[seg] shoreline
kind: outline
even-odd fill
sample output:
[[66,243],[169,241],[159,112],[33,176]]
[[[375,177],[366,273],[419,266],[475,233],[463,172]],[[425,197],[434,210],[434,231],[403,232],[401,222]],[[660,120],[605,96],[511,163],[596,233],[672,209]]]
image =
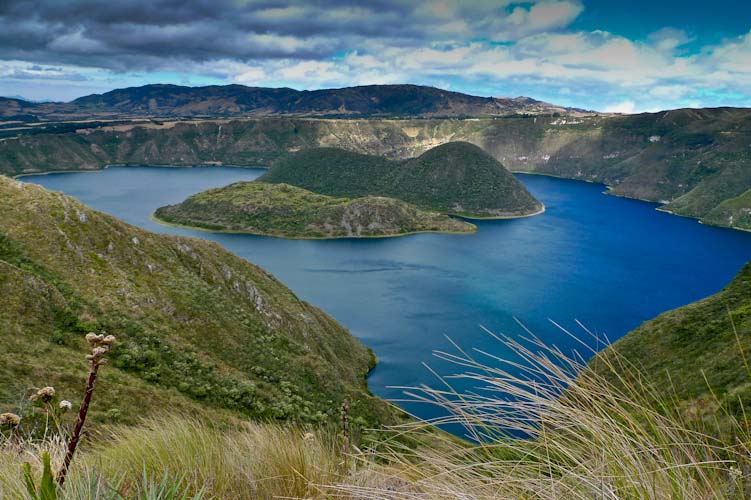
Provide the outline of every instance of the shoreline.
[[540,201],[541,208],[533,212],[527,214],[515,215],[509,215],[489,216],[485,217],[481,216],[475,216],[465,215],[454,213],[448,213],[447,215],[469,220],[487,221],[496,220],[509,220],[525,218],[531,217],[545,213],[547,207]]
[[202,163],[204,164],[184,165],[152,164],[108,164],[104,166],[90,169],[51,170],[23,173],[9,176],[14,179],[19,179],[30,176],[45,175],[65,173],[96,173],[101,172],[112,167],[136,167],[159,168],[202,168],[223,167],[232,168],[259,169],[268,170],[268,167],[262,166],[256,166],[234,165],[214,163]]
[[367,239],[380,239],[395,238],[419,234],[430,234],[471,235],[477,233],[477,226],[471,231],[442,231],[432,230],[414,231],[396,234],[382,235],[350,236],[334,236],[326,237],[304,236],[297,237],[293,236],[286,236],[267,233],[253,232],[240,230],[218,229],[210,229],[169,222],[158,217],[153,212],[150,216],[150,220],[165,226],[211,233],[226,234],[241,234],[254,236],[278,238],[288,240],[335,240],[350,239],[354,240]]

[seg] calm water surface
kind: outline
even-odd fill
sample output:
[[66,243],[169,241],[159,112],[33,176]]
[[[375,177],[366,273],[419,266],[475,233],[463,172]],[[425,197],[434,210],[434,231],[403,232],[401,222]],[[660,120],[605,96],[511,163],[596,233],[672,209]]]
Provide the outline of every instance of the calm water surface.
[[[299,241],[244,235],[216,234],[162,226],[149,218],[158,206],[177,202],[204,189],[258,177],[264,170],[226,167],[188,168],[115,167],[97,173],[69,173],[27,177],[23,179],[76,197],[91,206],[149,230],[212,239],[250,261],[270,270],[303,298],[329,312],[376,352],[380,362],[368,381],[375,394],[391,399],[403,398],[402,390],[389,387],[436,383],[423,362],[445,375],[458,369],[434,358],[431,350],[450,350],[446,335],[464,347],[476,347],[502,357],[509,356],[502,345],[481,330],[480,324],[495,332],[518,336],[522,331],[512,318],[516,317],[547,342],[568,350],[576,344],[550,324],[549,318],[575,331],[577,318],[590,329],[613,340],[655,315],[714,293],[724,286],[751,256],[751,234],[700,225],[696,221],[655,211],[657,205],[604,195],[603,186],[539,176],[518,176],[547,209],[543,215],[516,220],[480,221],[475,235],[422,234],[396,238],[355,240]],[[435,408],[403,402],[405,408],[424,418],[436,416]]]

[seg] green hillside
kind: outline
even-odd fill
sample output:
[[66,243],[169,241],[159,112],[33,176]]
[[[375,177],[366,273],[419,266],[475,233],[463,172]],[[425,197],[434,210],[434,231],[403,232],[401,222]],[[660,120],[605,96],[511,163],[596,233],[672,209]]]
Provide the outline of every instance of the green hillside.
[[542,206],[511,173],[496,160],[476,146],[465,142],[452,142],[432,149],[416,158],[398,161],[376,156],[360,154],[333,148],[320,148],[303,151],[280,160],[258,180],[265,182],[292,184],[314,192],[331,196],[357,197],[371,195],[393,197],[426,209],[472,217],[507,217],[529,215],[540,211]]
[[208,190],[190,197],[179,204],[159,208],[155,214],[156,218],[165,222],[217,231],[227,231],[293,238],[324,238],[396,236],[418,232],[473,232],[475,228],[472,224],[437,213],[424,211],[396,199],[382,197],[338,198],[316,194],[310,191],[285,184],[272,184],[260,182],[240,182],[221,188]]
[[84,334],[89,331],[108,331],[119,339],[93,408],[99,422],[132,422],[141,416],[168,409],[203,414],[232,414],[255,418],[318,421],[336,417],[342,399],[351,398],[353,415],[372,424],[387,418],[390,411],[367,391],[365,375],[374,364],[374,355],[331,317],[301,300],[270,274],[212,243],[195,239],[152,234],[90,209],[72,198],[0,176],[0,293],[3,303],[0,313],[0,411],[14,410],[30,388],[53,384],[63,395],[80,393],[86,375]]
[[[717,294],[697,302],[665,313],[639,327],[615,343],[612,349],[629,362],[641,368],[648,379],[665,398],[677,397],[689,416],[717,418],[723,410],[742,418],[741,411],[751,405],[751,374],[748,363],[751,352],[751,264],[747,264],[727,287]],[[600,366],[597,358],[590,365],[596,368]],[[600,356],[612,356],[612,351],[606,351]]]

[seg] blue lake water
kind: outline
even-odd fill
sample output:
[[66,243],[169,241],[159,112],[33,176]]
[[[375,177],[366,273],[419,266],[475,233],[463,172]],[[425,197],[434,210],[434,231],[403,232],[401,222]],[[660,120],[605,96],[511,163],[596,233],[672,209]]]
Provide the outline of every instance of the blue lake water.
[[[435,377],[422,365],[423,361],[444,375],[458,370],[431,355],[432,350],[451,350],[446,335],[463,347],[476,347],[502,357],[509,356],[504,347],[480,329],[480,324],[498,333],[517,335],[523,332],[513,320],[514,316],[545,341],[570,350],[576,343],[551,324],[549,318],[577,332],[575,319],[612,341],[659,313],[710,295],[723,287],[751,257],[751,233],[704,226],[692,220],[656,211],[656,204],[607,196],[603,186],[539,176],[518,176],[547,209],[543,215],[521,219],[478,222],[478,233],[471,235],[419,234],[400,238],[320,241],[288,240],[246,235],[216,234],[162,226],[149,218],[158,206],[174,203],[204,189],[258,177],[264,170],[222,167],[189,168],[115,167],[93,173],[69,173],[27,177],[23,179],[74,196],[90,206],[156,232],[175,233],[215,240],[233,252],[271,271],[303,298],[329,312],[376,352],[380,362],[368,381],[374,393],[389,399],[403,398],[403,391],[392,386],[435,385]],[[403,407],[423,418],[435,417],[435,408],[404,402]]]

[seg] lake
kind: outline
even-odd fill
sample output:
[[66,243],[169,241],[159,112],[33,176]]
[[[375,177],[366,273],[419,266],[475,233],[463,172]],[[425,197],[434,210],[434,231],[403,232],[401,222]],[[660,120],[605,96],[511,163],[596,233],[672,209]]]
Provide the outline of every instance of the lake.
[[[479,348],[505,358],[507,349],[479,327],[514,336],[524,332],[514,321],[515,316],[546,342],[570,351],[577,343],[552,325],[549,318],[577,332],[576,319],[597,333],[614,341],[641,323],[663,312],[707,296],[721,289],[751,257],[751,233],[704,226],[693,220],[658,212],[655,204],[604,195],[604,186],[533,175],[517,176],[546,207],[545,214],[517,220],[477,221],[478,231],[472,235],[420,234],[396,238],[353,240],[288,240],[246,235],[217,234],[163,226],[149,218],[158,206],[175,203],[196,192],[242,180],[252,180],[264,172],[260,169],[221,167],[182,168],[114,167],[98,172],[52,174],[26,177],[22,180],[67,193],[93,207],[150,230],[213,239],[235,253],[271,271],[300,296],[333,315],[376,353],[380,362],[368,380],[373,391],[386,399],[402,399],[403,391],[393,386],[435,385],[435,378],[422,362],[444,375],[459,369],[433,357],[432,350],[451,350],[447,336],[465,348]],[[400,403],[404,408],[425,419],[438,415],[435,408],[414,403]]]

